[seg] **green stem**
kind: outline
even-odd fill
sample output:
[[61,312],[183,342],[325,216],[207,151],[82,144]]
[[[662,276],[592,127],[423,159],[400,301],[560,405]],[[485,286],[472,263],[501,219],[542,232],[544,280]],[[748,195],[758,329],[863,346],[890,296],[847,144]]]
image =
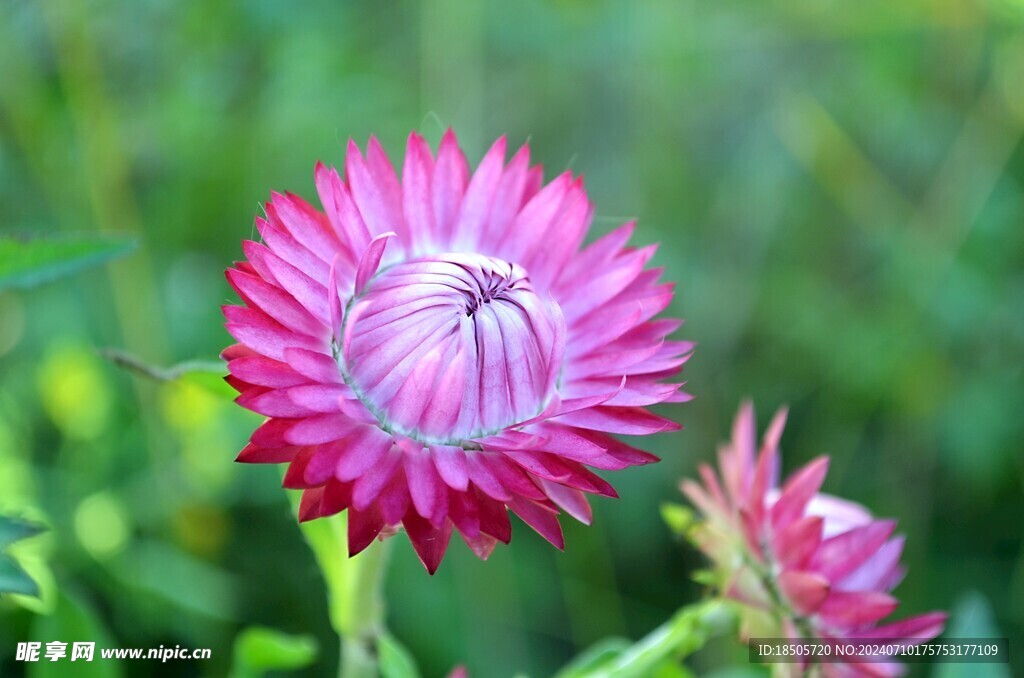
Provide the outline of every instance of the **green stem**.
[[652,675],[667,661],[679,662],[703,647],[707,640],[723,633],[735,622],[727,606],[716,598],[681,608],[666,622],[637,642],[618,653],[610,660],[600,661],[593,665],[571,665],[558,674],[558,678],[642,678]]
[[375,645],[361,639],[349,638],[342,635],[341,644],[341,660],[339,668],[339,678],[377,678],[379,674],[375,652]]
[[[349,559],[347,547],[347,515],[341,515],[313,520],[300,525],[324,576],[329,598],[329,613],[331,624],[341,639],[341,661],[339,672],[340,678],[375,678],[379,675],[377,643],[384,627],[383,581],[389,548],[389,542],[374,543],[356,557]],[[298,508],[299,494],[289,492],[294,509]]]

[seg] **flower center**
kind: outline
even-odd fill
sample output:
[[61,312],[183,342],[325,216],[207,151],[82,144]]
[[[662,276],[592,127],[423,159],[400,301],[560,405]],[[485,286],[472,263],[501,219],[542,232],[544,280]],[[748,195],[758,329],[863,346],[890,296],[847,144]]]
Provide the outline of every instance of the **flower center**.
[[469,439],[495,434],[540,414],[552,395],[561,361],[564,333],[557,331],[555,302],[541,299],[531,285],[526,271],[517,265],[474,253],[447,253],[427,256],[383,269],[349,305],[344,324],[344,349],[337,358],[345,380],[385,429],[429,443],[458,445]]

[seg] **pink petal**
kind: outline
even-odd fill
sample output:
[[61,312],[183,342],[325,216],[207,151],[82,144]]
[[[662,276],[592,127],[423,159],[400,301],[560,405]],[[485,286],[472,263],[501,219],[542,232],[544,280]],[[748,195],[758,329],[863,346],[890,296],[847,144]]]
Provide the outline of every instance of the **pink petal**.
[[408,511],[402,521],[416,552],[424,566],[431,575],[436,571],[447,549],[451,537],[452,525],[450,521],[445,521],[441,528],[436,528],[423,518],[412,511]]
[[566,266],[558,280],[565,282],[559,284],[557,290],[562,291],[563,286],[567,288],[575,285],[577,281],[590,276],[593,271],[602,270],[622,249],[631,237],[635,227],[635,222],[630,221],[597,240],[577,254]]
[[[308,274],[307,270],[301,269],[289,263],[270,250],[262,251],[261,257],[266,267],[272,274],[275,281],[319,322],[317,336],[330,327],[330,315],[326,286],[329,276],[329,269],[322,280],[315,279]],[[259,245],[246,252],[252,262],[254,259],[254,252],[259,250]]]
[[430,447],[431,456],[439,475],[448,486],[458,491],[463,492],[467,489],[469,481],[466,453],[461,447],[436,445]]
[[509,508],[540,535],[560,550],[564,550],[564,539],[559,522],[555,513],[531,501],[514,498],[508,504]]
[[355,291],[357,295],[361,294],[367,284],[378,268],[386,246],[388,239],[397,235],[391,231],[381,234],[373,238],[361,256],[356,276]]
[[300,504],[298,512],[298,519],[300,523],[304,522],[320,517],[320,505],[323,493],[323,488],[319,487],[303,491],[300,500]]
[[775,532],[772,545],[774,553],[781,565],[787,568],[804,568],[821,542],[823,526],[823,519],[816,516],[809,516],[791,523],[780,531]]
[[564,486],[544,479],[540,479],[541,486],[548,497],[556,504],[570,515],[582,523],[590,525],[592,520],[592,510],[583,492],[576,489]]
[[824,540],[820,545],[811,562],[810,568],[821,573],[832,581],[838,581],[852,572],[864,563],[888,540],[895,528],[895,522],[890,520],[879,520]]
[[902,576],[903,571],[899,564],[905,541],[903,537],[898,536],[889,540],[865,562],[839,582],[841,588],[845,590],[890,590],[896,586]]
[[257,308],[288,329],[311,336],[317,336],[322,333],[322,325],[300,304],[288,293],[257,276],[244,273],[236,269],[227,269],[226,274],[228,281],[248,306]]
[[506,544],[511,540],[511,523],[504,504],[491,499],[478,490],[474,488],[474,495],[479,517],[480,531],[489,535]]
[[351,503],[351,483],[342,483],[332,479],[326,483],[323,495],[321,501],[320,510],[321,516],[327,516],[336,514],[344,510],[348,509]]
[[818,614],[827,624],[844,629],[853,629],[874,623],[892,613],[897,608],[897,601],[887,594],[873,591],[863,592],[850,592],[833,590],[821,607]]
[[379,506],[382,519],[386,525],[393,525],[398,524],[409,510],[411,502],[409,490],[403,469],[399,467],[381,492],[375,503]]
[[336,478],[341,481],[349,481],[358,479],[381,461],[384,456],[393,448],[393,438],[388,434],[374,426],[360,426],[350,437],[336,444],[343,450],[337,460],[335,471]]
[[588,201],[581,176],[573,182],[561,205],[559,213],[548,227],[545,239],[549,246],[534,249],[525,264],[531,272],[531,276],[537,286],[543,289],[550,288],[560,276],[566,264],[576,252],[584,239],[593,214],[593,205]]
[[401,217],[399,197],[393,170],[386,159],[378,156],[383,153],[372,137],[365,160],[358,146],[350,139],[347,146],[345,164],[346,177],[351,188],[351,195],[370,234],[377,235],[393,230],[403,230],[398,221]]
[[284,440],[289,444],[298,445],[313,445],[330,442],[341,439],[353,431],[358,424],[344,414],[323,414],[304,418],[291,424],[283,436]]
[[236,458],[236,462],[247,463],[287,463],[292,461],[300,448],[294,446],[274,447],[261,447],[251,443],[243,448]]
[[287,364],[257,355],[234,360],[228,363],[228,368],[231,374],[247,383],[274,388],[282,388],[306,383],[307,379],[302,375],[297,373]]
[[494,194],[489,218],[485,223],[485,228],[478,241],[482,252],[493,254],[498,254],[498,244],[504,235],[510,228],[523,203],[523,195],[526,187],[527,173],[529,166],[529,147],[525,144],[514,156],[502,174],[499,186]]
[[429,452],[425,449],[404,454],[404,463],[409,490],[413,504],[418,514],[427,520],[431,520],[435,513],[442,489],[441,480],[436,471]]
[[348,524],[348,549],[350,557],[358,554],[371,544],[384,526],[384,522],[376,505],[371,505],[365,512],[351,508],[347,512]]
[[449,128],[444,135],[440,144],[435,164],[432,185],[433,203],[437,244],[442,247],[449,246],[451,233],[457,217],[469,176],[468,164],[459,147],[453,131]]
[[289,348],[284,350],[284,361],[293,370],[307,379],[322,384],[343,384],[342,379],[336,362],[331,356],[321,352],[297,348]]
[[559,212],[572,181],[571,172],[567,171],[556,178],[538,192],[523,208],[518,214],[512,227],[507,231],[499,247],[502,256],[510,261],[526,261],[526,256],[533,247],[548,240],[544,236],[551,222]]
[[777,580],[780,590],[799,615],[806,616],[815,613],[822,605],[828,596],[830,589],[828,580],[816,573],[800,571],[786,571],[779,574]]
[[336,169],[332,168],[328,169],[318,163],[315,173],[316,183],[318,194],[330,221],[339,238],[346,246],[352,257],[363,251],[370,242],[371,236],[347,188],[340,178]]
[[479,242],[489,218],[495,193],[501,180],[506,150],[506,139],[503,135],[492,146],[482,159],[470,181],[461,205],[457,221],[451,237],[451,245],[454,250],[479,249]]
[[353,507],[358,510],[365,510],[375,501],[398,467],[402,456],[394,451],[383,456],[380,461],[373,466],[355,481],[353,488]]
[[335,344],[340,346],[342,338],[341,332],[343,316],[342,302],[338,287],[338,271],[341,255],[339,254],[335,259],[331,267],[327,289],[328,293],[328,298],[332,335]]
[[284,195],[274,192],[271,200],[264,207],[272,224],[283,226],[294,239],[310,252],[329,262],[343,248],[334,231],[327,227],[328,221],[323,215],[299,197],[290,193]]
[[310,350],[320,350],[324,342],[306,335],[298,334],[283,327],[259,311],[247,308],[225,305],[222,309],[228,321],[225,325],[229,333],[237,340],[257,353],[278,361],[283,361],[285,349],[293,347],[304,348]]
[[435,229],[433,208],[431,200],[431,187],[434,162],[429,147],[423,138],[413,131],[409,136],[402,177],[403,212],[410,231],[410,241],[413,252],[419,254],[429,250],[433,246]]
[[334,250],[329,254],[312,252],[296,241],[283,224],[273,218],[269,221],[257,217],[255,224],[265,245],[250,241],[242,241],[242,247],[246,258],[258,274],[270,283],[283,287],[266,260],[266,253],[272,252],[293,267],[304,272],[316,281],[326,281],[329,271],[329,261],[325,261],[326,257],[333,256]]
[[623,408],[602,406],[557,417],[559,423],[566,425],[610,433],[616,433],[626,435],[648,435],[661,432],[678,430],[682,427],[672,421],[640,408]]
[[483,452],[470,452],[467,456],[467,469],[469,477],[473,484],[494,500],[501,502],[507,502],[511,499],[511,495],[501,484],[489,467],[488,460]]
[[773,526],[777,529],[782,529],[802,516],[809,502],[819,491],[828,471],[829,459],[826,455],[815,459],[790,477],[784,486],[778,500],[771,509],[771,517]]
[[465,542],[469,546],[476,556],[482,560],[487,560],[497,544],[497,539],[486,534],[481,534],[476,537],[470,537],[463,533],[461,533]]
[[856,632],[859,638],[872,639],[911,639],[921,642],[929,640],[936,637],[942,633],[948,616],[946,612],[931,612],[870,629]]

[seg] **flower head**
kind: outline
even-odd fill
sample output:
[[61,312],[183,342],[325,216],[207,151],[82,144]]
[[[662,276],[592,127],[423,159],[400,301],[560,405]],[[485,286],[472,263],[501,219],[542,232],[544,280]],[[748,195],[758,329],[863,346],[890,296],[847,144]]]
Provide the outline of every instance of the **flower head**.
[[[819,492],[827,472],[829,457],[816,458],[779,485],[779,444],[787,413],[781,409],[770,423],[757,456],[754,408],[748,403],[741,408],[734,424],[732,441],[718,452],[720,477],[706,464],[699,469],[704,484],[683,480],[682,490],[705,516],[692,535],[700,548],[713,562],[717,582],[725,595],[741,603],[745,636],[838,640],[845,638],[899,640],[907,644],[926,642],[941,633],[947,614],[934,612],[882,625],[878,623],[895,611],[898,602],[889,594],[905,574],[899,563],[905,539],[894,535],[895,521],[873,518],[864,506]],[[825,664],[826,675],[895,675],[901,667],[895,663]]]
[[657,461],[652,455],[618,441],[609,434],[645,435],[678,427],[644,408],[652,403],[687,400],[678,383],[663,383],[678,372],[693,345],[665,339],[681,322],[651,319],[671,303],[672,286],[658,281],[660,270],[645,268],[655,248],[629,249],[630,222],[586,247],[582,246],[593,212],[580,179],[566,172],[545,185],[525,146],[506,164],[506,139],[498,139],[472,174],[452,132],[447,132],[435,157],[419,134],[410,135],[400,182],[380,144],[372,137],[365,155],[350,141],[343,180],[336,170],[317,164],[315,182],[323,213],[293,194],[274,194],[256,225],[263,242],[243,242],[246,259],[226,273],[245,305],[224,307],[228,330],[238,342],[224,351],[239,404],[268,417],[239,456],[240,462],[289,463],[284,486],[303,490],[299,519],[307,520],[347,510],[349,553],[358,553],[376,537],[403,526],[425,566],[433,573],[442,558],[454,528],[482,559],[511,536],[509,509],[560,549],[564,542],[557,517],[561,509],[585,523],[592,517],[585,494],[616,496],[612,487],[588,468],[615,469]]

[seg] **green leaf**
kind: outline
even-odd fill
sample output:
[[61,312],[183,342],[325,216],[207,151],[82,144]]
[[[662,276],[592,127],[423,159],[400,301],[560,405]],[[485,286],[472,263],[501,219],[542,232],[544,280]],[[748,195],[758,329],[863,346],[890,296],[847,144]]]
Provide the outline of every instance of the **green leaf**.
[[417,668],[415,661],[407,649],[403,646],[391,635],[384,633],[378,637],[377,644],[379,668],[382,678],[419,678],[420,674]]
[[39,592],[37,584],[31,577],[8,557],[4,557],[0,559],[0,593],[12,593],[33,596],[37,596]]
[[135,248],[136,243],[133,239],[92,236],[53,236],[22,238],[9,236],[0,236],[0,290],[14,287],[23,288],[33,287],[124,255]]
[[[993,638],[1004,637],[995,624],[990,604],[983,595],[977,592],[969,592],[960,598],[951,611],[949,627],[943,637],[945,641],[953,642],[958,638]],[[934,674],[936,678],[1007,678],[1011,675],[1008,664],[984,663],[941,663]]]
[[3,516],[0,516],[0,549],[6,549],[6,547],[15,542],[38,534],[44,531],[44,528],[34,523]]
[[232,674],[235,678],[256,678],[268,671],[277,670],[296,670],[311,665],[317,657],[318,649],[316,639],[308,635],[291,635],[271,628],[256,626],[251,626],[242,630],[236,638],[234,646],[234,664]]
[[[76,678],[116,678],[121,676],[121,662],[100,659],[101,648],[111,648],[116,646],[103,622],[90,607],[83,602],[65,593],[60,593],[53,614],[36,616],[31,631],[31,640],[42,643],[40,661],[27,664],[27,678],[45,678],[69,676]],[[74,642],[95,642],[94,659],[90,662],[81,660],[71,661]],[[47,642],[67,642],[65,657],[52,662],[43,660]]]
[[[39,589],[36,583],[9,555],[3,554],[0,558],[0,593],[11,593],[35,596],[39,595]],[[43,531],[43,527],[24,521],[0,516],[0,551],[6,551],[7,547],[14,543],[36,535]]]

